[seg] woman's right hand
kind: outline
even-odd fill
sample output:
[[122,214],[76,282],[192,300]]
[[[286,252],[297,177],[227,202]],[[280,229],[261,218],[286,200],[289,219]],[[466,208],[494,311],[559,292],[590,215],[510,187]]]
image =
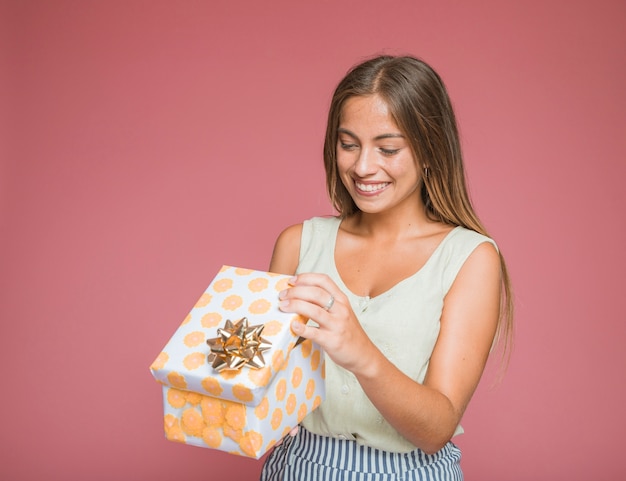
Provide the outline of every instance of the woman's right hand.
[[338,365],[356,374],[367,369],[369,355],[373,355],[373,350],[378,351],[365,332],[359,322],[351,307],[347,297],[330,277],[324,274],[304,273],[290,278],[291,287],[280,292],[279,296],[280,300],[279,307],[283,312],[293,312],[299,314],[305,318],[314,320],[319,326],[306,325],[300,321],[294,321],[291,326],[294,333],[304,338],[309,339],[321,346],[329,357]]

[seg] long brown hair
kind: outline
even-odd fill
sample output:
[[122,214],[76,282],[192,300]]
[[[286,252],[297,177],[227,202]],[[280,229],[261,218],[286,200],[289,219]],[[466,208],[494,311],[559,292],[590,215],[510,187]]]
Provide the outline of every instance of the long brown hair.
[[[387,104],[392,117],[407,139],[415,158],[423,170],[421,192],[427,215],[430,219],[454,226],[462,226],[488,236],[487,232],[475,212],[468,193],[456,119],[445,85],[437,73],[422,60],[408,56],[397,57],[384,55],[368,60],[352,68],[338,85],[331,100],[324,146],[324,159],[328,192],[333,205],[342,217],[358,212],[358,208],[338,176],[336,152],[339,126],[343,106],[350,97],[378,94]],[[495,343],[503,348],[502,354],[508,361],[513,335],[513,305],[511,284],[504,258],[500,252],[502,282],[500,318]]]

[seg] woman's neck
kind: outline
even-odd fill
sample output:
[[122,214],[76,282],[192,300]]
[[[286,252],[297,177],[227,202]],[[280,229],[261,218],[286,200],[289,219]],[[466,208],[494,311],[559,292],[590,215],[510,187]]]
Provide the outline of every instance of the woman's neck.
[[359,211],[345,219],[344,224],[345,228],[355,234],[369,237],[393,239],[400,239],[408,237],[430,235],[441,230],[445,226],[438,222],[430,220],[427,216],[424,207],[418,206],[411,212],[398,212],[368,213]]

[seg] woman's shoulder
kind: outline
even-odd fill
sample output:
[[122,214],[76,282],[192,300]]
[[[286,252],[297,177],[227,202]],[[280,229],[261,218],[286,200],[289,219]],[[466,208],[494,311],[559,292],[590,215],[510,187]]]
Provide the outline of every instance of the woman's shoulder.
[[298,265],[303,224],[301,223],[288,226],[279,235],[275,243],[270,265],[270,271],[283,274],[294,274]]
[[500,264],[497,244],[489,237],[473,230],[460,226],[454,228],[443,242],[435,263],[440,266],[446,292],[450,287],[462,269],[465,273],[465,277],[469,277],[478,282],[485,271],[498,270]]
[[492,244],[497,250],[497,246],[494,240],[486,235],[480,233],[471,229],[461,226],[457,226],[452,229],[448,236],[449,243],[453,246],[466,246],[472,249],[485,242]]
[[301,241],[302,232],[304,227],[304,223],[300,223],[298,224],[294,224],[287,227],[280,233],[276,241],[276,245],[286,247],[295,245],[299,245]]
[[302,252],[306,252],[313,244],[321,242],[326,242],[341,221],[340,217],[330,216],[324,217],[314,217],[306,220],[301,223],[288,226],[279,235],[275,244],[270,267],[270,271],[279,273],[290,274],[295,273],[299,263]]
[[323,217],[314,217],[307,219],[300,223],[291,225],[285,228],[279,235],[277,242],[291,243],[300,241],[304,232],[306,234],[310,230],[316,231],[322,229],[329,229],[336,225],[340,222],[340,218],[335,216],[327,216]]
[[338,224],[341,222],[341,218],[337,216],[328,215],[330,216],[319,216],[313,217],[303,222],[304,226],[309,225],[315,228],[329,228]]

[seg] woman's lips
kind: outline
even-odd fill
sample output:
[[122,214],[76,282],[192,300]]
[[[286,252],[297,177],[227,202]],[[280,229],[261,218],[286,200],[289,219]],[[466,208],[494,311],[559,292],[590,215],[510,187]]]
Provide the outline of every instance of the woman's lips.
[[365,183],[357,181],[354,181],[355,187],[359,192],[371,195],[371,194],[375,194],[385,189],[390,183],[388,182]]

